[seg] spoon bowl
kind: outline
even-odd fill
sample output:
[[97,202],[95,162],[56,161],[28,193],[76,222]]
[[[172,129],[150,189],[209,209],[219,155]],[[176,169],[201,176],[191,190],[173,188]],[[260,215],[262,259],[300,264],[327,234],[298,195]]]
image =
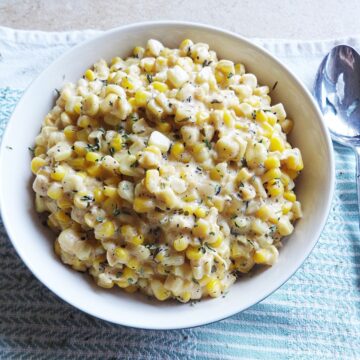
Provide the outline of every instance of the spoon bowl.
[[357,168],[356,177],[357,183],[358,205],[360,208],[360,106],[360,56],[355,49],[346,45],[340,45],[333,48],[323,60],[319,67],[315,81],[314,90],[314,94],[317,101],[324,116],[324,119],[330,131],[332,138],[343,145],[353,148],[356,154],[357,160]]

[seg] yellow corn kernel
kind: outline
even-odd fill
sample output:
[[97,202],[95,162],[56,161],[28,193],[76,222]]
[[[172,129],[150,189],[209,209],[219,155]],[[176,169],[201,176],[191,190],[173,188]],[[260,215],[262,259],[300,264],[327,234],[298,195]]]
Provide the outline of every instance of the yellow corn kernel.
[[269,182],[270,180],[275,179],[280,179],[280,178],[282,174],[281,170],[278,168],[273,168],[269,170],[264,174],[263,174],[261,178],[263,183]]
[[222,178],[220,171],[215,167],[211,169],[209,175],[210,173],[210,178],[215,181],[217,181],[221,180],[221,176]]
[[265,161],[264,164],[266,169],[280,168],[280,161],[277,157],[273,156],[269,156]]
[[176,251],[180,252],[186,250],[189,244],[189,242],[187,238],[183,236],[180,237],[174,240],[173,246]]
[[207,213],[206,209],[204,207],[198,206],[195,210],[194,212],[195,216],[199,218],[203,218],[206,217]]
[[34,174],[38,174],[37,173],[40,169],[42,167],[45,165],[46,165],[46,160],[40,157],[34,157],[31,162],[31,169]]
[[70,227],[72,222],[72,220],[69,215],[68,215],[62,210],[60,210],[54,213],[56,219],[60,224],[62,228]]
[[284,198],[289,201],[291,202],[295,202],[296,200],[296,194],[292,191],[287,191],[285,192],[284,193]]
[[66,173],[66,172],[63,166],[59,165],[60,166],[56,166],[53,171],[52,171],[50,175],[51,179],[55,180],[56,181],[62,181]]
[[115,232],[115,227],[113,222],[111,221],[105,221],[99,225],[96,231],[97,235],[102,238],[109,238],[113,236]]
[[223,119],[224,123],[227,127],[232,128],[234,127],[234,123],[235,123],[234,119],[231,114],[228,110],[225,110],[223,114]]
[[96,80],[95,79],[95,75],[94,73],[91,69],[87,69],[85,72],[85,76],[87,80],[92,81]]
[[293,180],[297,178],[299,174],[298,171],[293,170],[289,169],[283,169],[283,173],[286,173],[289,177],[289,178]]
[[268,112],[267,115],[267,120],[270,125],[273,126],[277,123],[277,117],[274,113],[270,112]]
[[145,50],[143,47],[138,46],[133,49],[133,51],[134,57],[138,58],[142,58],[144,54]]
[[156,126],[158,127],[156,127],[159,132],[167,134],[168,133],[172,130],[171,124],[167,122],[161,122]]
[[280,179],[284,186],[287,186],[291,180],[291,178],[284,172],[282,172]]
[[215,197],[212,199],[213,205],[216,209],[217,208],[218,211],[221,212],[224,210],[225,202],[223,198],[219,197]]
[[287,202],[283,204],[282,207],[282,213],[285,215],[289,213],[292,208],[292,204],[293,205],[291,202]]
[[74,146],[74,150],[77,155],[80,156],[85,156],[87,152],[86,145],[85,143],[77,142],[75,142]]
[[220,246],[223,242],[224,238],[222,233],[219,233],[219,234],[216,239],[216,241],[210,244],[212,248],[213,247],[216,248]]
[[168,86],[164,83],[157,81],[155,81],[151,84],[154,89],[160,92],[166,92],[168,90]]
[[82,106],[80,102],[77,102],[74,106],[74,112],[79,115],[81,114],[81,112]]
[[131,240],[131,243],[135,245],[139,245],[143,244],[144,240],[144,236],[142,235],[136,235],[138,236],[134,236]]
[[148,93],[142,90],[137,90],[135,94],[135,102],[138,107],[145,107],[147,103],[150,98],[151,94]]
[[235,74],[240,75],[246,74],[245,73],[245,66],[243,64],[239,63],[235,65]]
[[270,142],[270,148],[269,146],[270,151],[276,151],[283,152],[285,148],[284,142],[281,137],[275,134],[271,137]]
[[186,251],[186,257],[190,260],[196,261],[200,259],[202,256],[203,255],[200,249],[195,247],[189,246]]
[[76,141],[77,137],[76,136],[76,127],[71,125],[67,126],[66,127],[64,130],[64,134],[66,139],[67,140],[71,142],[72,142]]
[[195,224],[193,229],[192,230],[193,235],[197,237],[204,238],[209,235],[209,223],[206,221],[202,219],[199,219]]
[[198,197],[195,192],[191,192],[193,193],[189,193],[184,196],[183,199],[186,202],[192,202],[198,199]]
[[175,157],[177,159],[183,154],[185,149],[183,144],[179,142],[176,142],[171,148],[171,155]]
[[128,103],[129,103],[132,109],[136,109],[137,106],[136,103],[135,97],[132,97],[128,99]]
[[190,49],[193,45],[193,44],[192,40],[188,39],[184,39],[181,43],[179,47],[179,49],[184,53],[182,54],[186,55],[188,54]]
[[121,86],[126,89],[129,90],[134,90],[135,86],[134,84],[128,76],[127,76],[123,77],[123,78],[121,82]]
[[130,293],[134,293],[138,290],[137,286],[133,285],[129,285],[129,286],[124,288],[125,292]]
[[236,181],[239,182],[244,182],[248,180],[252,177],[252,173],[250,173],[248,169],[245,167],[243,167],[238,173],[236,177]]
[[184,303],[188,302],[189,300],[190,302],[191,297],[191,293],[188,291],[186,291],[184,292],[176,298],[180,301]]
[[94,152],[88,152],[86,155],[86,159],[89,163],[90,162],[94,163],[100,160],[101,158],[101,154]]
[[221,285],[219,280],[217,279],[212,279],[207,283],[206,287],[207,293],[208,291],[209,296],[215,298],[220,296],[221,294]]
[[281,127],[285,134],[289,134],[292,130],[293,126],[293,121],[289,119],[286,119],[281,122]]
[[263,122],[265,123],[261,123],[261,128],[262,126],[264,136],[268,138],[271,138],[274,132],[274,128],[267,122]]
[[271,257],[271,253],[265,249],[258,249],[253,256],[253,259],[256,264],[268,264],[269,260],[270,260],[269,258]]
[[288,169],[296,171],[301,171],[303,168],[303,162],[300,152],[298,156],[292,155],[289,156],[285,161],[285,163]]
[[154,145],[149,145],[151,146],[147,146],[144,150],[144,151],[148,151],[160,156],[162,155],[161,151],[158,147]]
[[208,122],[209,118],[209,113],[205,111],[200,111],[196,113],[196,124],[198,125],[202,125],[207,122]]
[[194,155],[196,156],[200,154],[201,154],[201,153],[205,147],[205,144],[203,143],[196,143],[193,148],[193,150],[192,150]]
[[42,146],[38,145],[40,146],[36,146],[34,150],[34,154],[36,157],[46,153],[46,148]]
[[154,286],[153,289],[154,296],[158,299],[158,300],[163,301],[167,299],[171,296],[171,292],[164,287],[160,282],[161,281],[156,281],[160,284],[158,286]]
[[103,192],[104,195],[110,198],[114,198],[118,196],[117,188],[115,187],[109,186],[105,186]]
[[127,262],[129,258],[129,254],[127,250],[123,248],[119,247],[117,248],[115,248],[114,253],[117,259],[124,263],[126,263]]
[[97,164],[95,164],[93,165],[88,167],[86,170],[89,175],[93,177],[100,177],[103,172],[101,166]]
[[150,193],[156,193],[159,189],[160,178],[159,171],[155,169],[150,169],[146,171],[145,179],[144,182],[145,186]]
[[63,192],[61,188],[58,184],[59,183],[53,183],[49,188],[47,192],[47,194],[51,199],[56,200],[60,199],[60,196],[61,198]]
[[270,196],[275,197],[283,194],[284,190],[284,187],[282,183],[279,179],[273,179],[268,182],[267,189]]
[[274,216],[274,213],[270,207],[266,205],[262,205],[257,211],[256,214],[257,217],[264,221],[266,221],[270,219],[271,217],[273,220]]
[[69,159],[68,162],[69,165],[76,170],[81,170],[85,169],[86,165],[85,160],[86,159],[78,157],[80,158]]
[[149,211],[153,210],[154,206],[153,202],[151,199],[143,197],[136,197],[134,200],[133,204],[133,208],[136,212],[141,213],[145,213]]
[[122,226],[121,225],[120,233],[121,231],[121,235],[127,238],[131,238],[137,234],[137,232],[135,228],[132,226],[127,224]]
[[88,137],[89,133],[87,128],[80,130],[76,132],[76,136],[79,141],[87,142],[88,141]]
[[88,116],[84,115],[78,118],[77,125],[82,128],[84,129],[85,128],[89,127],[90,123],[90,118]]
[[69,209],[71,208],[73,204],[71,200],[65,196],[61,196],[57,201],[57,205],[60,209],[65,210],[65,209]]
[[127,265],[130,269],[137,270],[140,268],[140,262],[134,257],[132,258],[128,261]]
[[102,190],[103,189],[97,188],[95,188],[93,192],[95,201],[98,203],[100,203],[105,200],[105,196]]
[[263,110],[260,110],[256,111],[256,120],[262,123],[268,121],[268,118],[266,114]]
[[193,215],[196,208],[196,205],[190,204],[186,204],[183,208],[184,214],[187,215]]
[[120,176],[114,176],[112,177],[106,178],[104,181],[104,183],[108,186],[118,187],[118,185],[121,180]]

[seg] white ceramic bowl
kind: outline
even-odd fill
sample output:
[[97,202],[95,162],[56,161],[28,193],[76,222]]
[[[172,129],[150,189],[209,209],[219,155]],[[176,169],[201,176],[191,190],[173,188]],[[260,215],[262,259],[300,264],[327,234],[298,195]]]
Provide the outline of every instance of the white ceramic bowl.
[[[134,24],[113,30],[72,49],[47,68],[29,87],[17,106],[7,127],[2,143],[0,159],[0,194],[2,217],[11,240],[21,258],[37,278],[62,299],[87,313],[110,322],[139,328],[170,329],[196,326],[222,319],[248,308],[263,299],[283,284],[300,266],[312,250],[322,230],[328,215],[334,187],[334,164],[331,141],[320,114],[310,94],[295,76],[270,54],[236,34],[199,24],[171,22]],[[116,55],[126,56],[137,43],[144,45],[149,38],[160,39],[167,47],[177,47],[182,39],[189,38],[196,42],[206,42],[218,53],[219,57],[243,62],[248,70],[255,73],[261,83],[271,85],[278,81],[276,89],[272,94],[274,102],[279,101],[283,102],[290,118],[294,119],[295,126],[291,136],[291,143],[302,150],[305,168],[297,183],[297,194],[303,205],[304,216],[296,225],[296,230],[285,242],[276,265],[251,277],[243,279],[232,286],[226,297],[212,300],[204,300],[194,306],[169,302],[148,301],[143,295],[127,294],[119,290],[104,290],[95,286],[89,276],[78,273],[63,265],[53,253],[54,235],[42,226],[34,210],[31,186],[33,179],[30,169],[30,156],[28,148],[32,146],[45,115],[53,106],[55,97],[54,89],[61,87],[64,82],[75,81],[81,77],[85,69],[101,58],[110,59]]]

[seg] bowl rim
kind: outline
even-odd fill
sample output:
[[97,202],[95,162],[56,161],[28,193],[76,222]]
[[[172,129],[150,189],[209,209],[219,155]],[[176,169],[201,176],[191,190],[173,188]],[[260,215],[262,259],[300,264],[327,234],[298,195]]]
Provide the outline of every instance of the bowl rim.
[[69,49],[56,59],[36,76],[27,87],[13,111],[6,125],[1,142],[0,153],[0,169],[5,167],[4,152],[9,125],[13,118],[15,112],[32,86],[41,80],[43,74],[65,58],[73,51],[89,44],[94,41],[113,33],[134,29],[150,29],[154,26],[161,27],[174,27],[178,26],[186,28],[193,28],[205,30],[230,38],[240,41],[274,61],[277,65],[296,85],[307,97],[309,102],[316,114],[319,124],[324,136],[330,163],[328,168],[329,182],[329,191],[326,197],[326,207],[316,232],[312,237],[312,241],[302,257],[298,260],[292,271],[269,292],[256,298],[251,305],[242,309],[237,309],[231,308],[220,315],[214,315],[204,320],[195,320],[191,319],[188,321],[189,325],[180,325],[174,324],[170,326],[160,325],[146,326],[129,321],[119,322],[100,312],[95,312],[77,304],[70,296],[67,296],[65,291],[62,292],[42,278],[41,272],[34,269],[31,263],[13,239],[14,237],[12,229],[11,221],[2,205],[4,188],[1,177],[0,178],[0,211],[4,226],[11,242],[20,258],[35,277],[43,284],[54,294],[63,301],[91,316],[119,325],[134,328],[152,330],[187,329],[213,323],[219,321],[246,310],[265,299],[277,290],[293,276],[300,268],[311,253],[317,243],[329,216],[335,187],[335,165],[333,147],[329,131],[326,126],[319,108],[310,92],[298,77],[291,71],[284,64],[268,51],[245,37],[234,32],[214,26],[196,22],[180,21],[162,20],[160,21],[149,21],[133,23],[107,30],[93,37],[74,46]]

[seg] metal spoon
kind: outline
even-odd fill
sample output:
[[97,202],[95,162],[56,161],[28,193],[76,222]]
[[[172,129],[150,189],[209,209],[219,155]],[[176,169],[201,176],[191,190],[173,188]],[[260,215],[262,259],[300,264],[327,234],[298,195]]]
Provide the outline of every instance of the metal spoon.
[[360,214],[360,56],[352,47],[345,45],[340,45],[333,48],[321,63],[317,73],[314,88],[314,94],[322,112],[326,123],[334,140],[345,146],[351,147],[356,153],[357,168],[356,172],[357,192],[359,212]]

